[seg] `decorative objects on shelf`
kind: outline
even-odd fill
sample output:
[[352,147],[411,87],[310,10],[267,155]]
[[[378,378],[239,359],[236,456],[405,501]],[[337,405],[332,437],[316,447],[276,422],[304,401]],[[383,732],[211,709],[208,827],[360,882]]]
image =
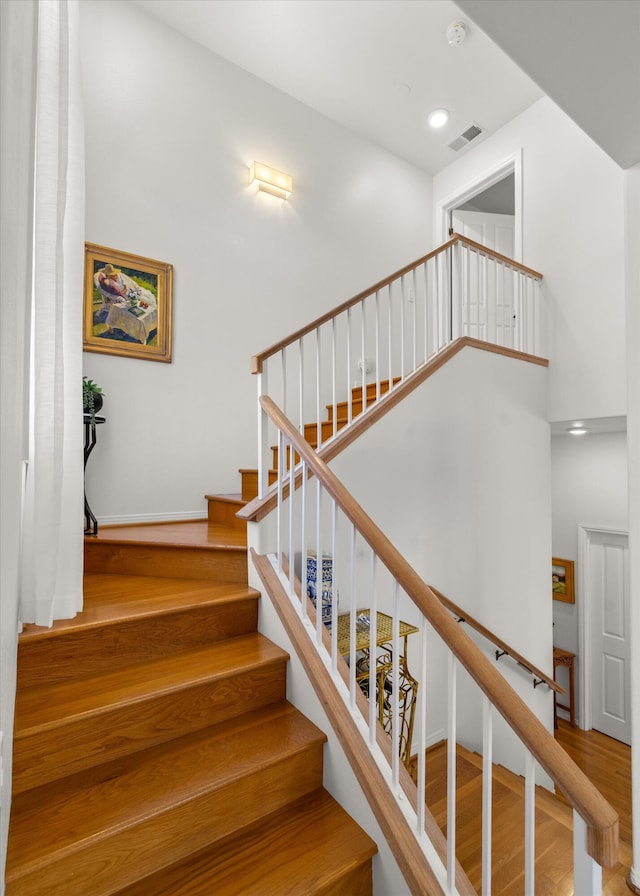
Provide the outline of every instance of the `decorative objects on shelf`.
[[171,362],[172,340],[172,287],[173,267],[169,264],[97,245],[85,243],[84,322],[83,349],[89,351],[166,362]]
[[554,557],[552,560],[552,595],[553,599],[569,603],[575,603],[574,570],[574,561]]
[[333,560],[331,554],[323,554],[320,585],[318,586],[318,568],[317,557],[315,553],[311,552],[307,554],[307,566],[306,573],[307,593],[314,606],[317,606],[318,587],[321,593],[321,609],[322,621],[327,627],[331,626],[332,615],[333,569]]

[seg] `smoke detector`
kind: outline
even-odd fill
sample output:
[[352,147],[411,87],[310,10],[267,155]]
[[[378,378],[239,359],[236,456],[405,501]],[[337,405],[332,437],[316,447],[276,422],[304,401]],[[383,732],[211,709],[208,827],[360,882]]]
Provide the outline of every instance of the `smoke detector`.
[[446,34],[447,42],[451,45],[459,45],[465,40],[467,28],[466,23],[460,20],[455,20],[449,24],[446,30]]

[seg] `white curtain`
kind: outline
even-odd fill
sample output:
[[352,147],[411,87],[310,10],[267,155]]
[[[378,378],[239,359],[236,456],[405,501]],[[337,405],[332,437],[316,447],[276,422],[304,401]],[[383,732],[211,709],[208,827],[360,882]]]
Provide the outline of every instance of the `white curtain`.
[[[82,356],[81,325],[84,207],[83,143],[78,64],[78,0],[0,0],[0,565],[0,728],[4,733],[1,758],[5,784],[0,802],[0,893],[4,893],[4,868],[9,824],[12,741],[18,632],[22,621],[36,621],[48,625],[54,618],[74,614],[81,606],[83,525],[82,493],[83,485],[81,404],[80,391]],[[34,198],[36,128],[38,136],[38,200]]]
[[31,291],[32,221],[31,206],[35,115],[36,0],[3,0],[0,4],[0,433],[0,726],[5,733],[2,743],[2,762],[5,785],[0,803],[0,891],[4,892],[4,869],[9,822],[11,766],[11,737],[15,688],[17,638],[19,623],[19,586],[20,518],[24,459],[26,455],[26,383],[27,309]]
[[84,155],[82,104],[80,80],[79,0],[38,0],[33,271],[33,292],[30,310],[29,389],[29,441],[24,502],[20,620],[48,626],[58,618],[72,618],[82,607],[83,539],[83,433],[81,392],[82,370],[82,309],[84,222]]

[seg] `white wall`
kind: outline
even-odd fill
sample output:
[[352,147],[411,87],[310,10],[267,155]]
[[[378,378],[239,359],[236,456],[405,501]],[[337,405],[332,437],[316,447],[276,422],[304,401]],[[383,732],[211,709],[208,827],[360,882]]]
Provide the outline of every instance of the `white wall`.
[[[433,585],[541,669],[552,673],[552,617],[548,568],[551,549],[549,427],[545,417],[547,368],[467,347],[335,459],[331,466],[350,491],[426,582]],[[546,688],[533,688],[532,679],[507,659],[500,660],[500,671],[550,730],[553,725],[551,692]],[[446,707],[445,662],[433,641],[427,713],[429,736],[445,729]],[[478,749],[481,733],[479,693],[462,685],[458,716],[461,742]],[[496,735],[495,759],[522,774],[522,751],[502,732]],[[492,657],[494,647],[479,638],[478,643]]]
[[[637,349],[640,342],[640,255],[637,250],[640,243],[640,164],[625,173],[626,224],[627,324],[628,399],[629,403],[628,416],[629,517],[631,632],[633,647],[631,654],[631,693],[632,707],[640,705],[640,592],[640,354]],[[640,770],[640,712],[632,715],[632,811],[635,822],[633,826],[633,861],[629,880],[640,889]]]
[[[626,413],[624,234],[624,175],[621,169],[548,98],[543,98],[434,178],[434,209],[455,196],[508,157],[523,149],[523,262],[544,274],[545,299],[549,309],[549,420],[563,420],[573,417],[617,416]],[[434,234],[439,238],[441,222],[436,219]]]
[[[628,525],[627,433],[593,434],[579,437],[558,435],[552,438],[552,534],[553,556],[574,560],[577,574],[579,525],[626,530]],[[579,720],[580,692],[578,668],[580,663],[579,644],[580,594],[577,589],[575,605],[553,600],[554,645],[577,654],[575,674],[575,709]],[[563,686],[568,687],[568,670],[558,669],[558,680]]]
[[[84,372],[104,387],[106,424],[97,431],[99,440],[87,469],[87,494],[99,519],[158,517],[204,513],[204,493],[240,491],[238,468],[256,466],[256,383],[249,373],[249,357],[431,248],[432,178],[354,135],[124,3],[96,1],[82,4],[87,160],[87,241],[172,263],[175,271],[173,361],[170,365],[85,352]],[[255,158],[293,174],[294,194],[283,206],[270,196],[252,194],[248,186],[248,166]]]

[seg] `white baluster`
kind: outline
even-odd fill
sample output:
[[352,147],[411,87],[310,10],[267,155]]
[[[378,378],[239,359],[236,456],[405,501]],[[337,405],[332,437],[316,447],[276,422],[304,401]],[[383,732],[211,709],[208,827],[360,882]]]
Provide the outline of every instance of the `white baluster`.
[[406,373],[405,360],[405,341],[406,337],[405,330],[405,305],[406,301],[405,276],[404,274],[400,279],[400,369],[401,380],[403,381]]
[[376,555],[372,549],[371,554],[371,582],[370,589],[371,599],[369,609],[370,624],[369,629],[369,676],[368,680],[369,700],[369,738],[371,746],[376,745],[377,717],[377,704],[378,700],[377,687],[377,606],[376,583]]
[[281,361],[282,383],[283,394],[282,409],[284,413],[288,416],[288,393],[287,370],[287,359],[286,348],[281,350]]
[[356,595],[355,568],[356,544],[356,531],[355,526],[352,522],[350,525],[350,560],[349,583],[350,617],[350,644],[349,667],[350,665],[349,686],[350,706],[353,711],[356,705],[356,639],[357,635],[356,620],[356,610],[357,606]]
[[399,584],[396,579],[394,590],[392,616],[392,693],[391,706],[392,728],[392,778],[394,790],[399,788],[400,744],[401,725],[400,720],[399,681]]
[[319,449],[322,443],[321,401],[321,332],[319,327],[316,331],[316,409],[317,431],[317,446]]
[[294,499],[296,494],[295,485],[295,456],[293,444],[289,444],[289,490],[288,503],[289,507],[288,534],[288,554],[289,576],[289,590],[291,596],[295,594],[294,544]]
[[347,386],[348,390],[347,405],[347,420],[349,424],[351,423],[353,414],[352,403],[351,369],[351,307],[347,311]]
[[482,896],[491,896],[492,878],[492,748],[493,741],[492,736],[492,707],[488,697],[483,696],[483,768],[482,801],[483,805],[482,818]]
[[299,404],[298,413],[299,415],[298,428],[302,435],[304,431],[304,352],[303,337],[300,337],[298,341],[299,351]]
[[412,314],[413,319],[412,322],[412,372],[416,370],[417,364],[417,293],[416,272],[414,267],[412,274],[412,293],[413,297]]
[[339,611],[338,602],[338,593],[336,585],[337,555],[337,502],[332,498],[331,530],[331,544],[332,568],[331,591],[331,664],[333,673],[337,673],[338,649],[337,633],[338,627],[338,615]]
[[268,385],[267,368],[268,360],[263,362],[263,368],[261,373],[257,375],[258,402],[258,493],[261,498],[264,496],[268,487],[268,469],[270,468],[269,457],[269,418],[267,414],[260,405],[260,398],[267,393]]
[[301,466],[301,552],[301,615],[303,619],[308,619],[307,606],[307,576],[308,556],[306,536],[306,506],[307,484],[307,467],[306,462],[302,459]]
[[574,893],[578,896],[595,896],[602,893],[602,869],[587,852],[587,828],[586,824],[579,814],[574,809],[573,814],[573,845],[574,867]]
[[365,318],[365,310],[364,301],[360,302],[361,316],[361,354],[362,364],[361,377],[362,413],[366,410],[367,406],[366,385],[366,334],[365,329],[366,325]]
[[278,431],[278,454],[277,503],[276,529],[277,531],[277,553],[278,571],[282,573],[282,539],[281,535],[282,519],[283,493],[283,457],[286,450],[285,438],[284,433]]
[[387,287],[388,307],[388,366],[389,392],[392,387],[394,373],[393,362],[392,336],[393,332],[392,311],[392,294],[391,283]]
[[448,741],[447,754],[448,758],[447,781],[447,877],[449,889],[453,891],[455,883],[456,853],[456,717],[457,696],[456,677],[456,662],[454,654],[449,650],[448,665]]
[[430,355],[429,348],[429,315],[430,311],[429,300],[429,296],[428,273],[429,273],[428,262],[425,262],[422,267],[424,282],[424,357],[423,359],[425,364],[429,359]]
[[428,634],[426,618],[422,617],[420,625],[421,654],[419,686],[420,702],[420,718],[418,750],[417,782],[418,798],[417,808],[418,830],[419,837],[424,831],[426,816],[426,748],[427,714],[426,693],[427,671],[427,638]]
[[336,318],[334,317],[332,321],[332,409],[333,435],[337,435],[337,411],[336,388],[337,373],[336,368],[337,360],[336,343],[337,339],[336,332]]
[[525,896],[534,896],[535,890],[535,759],[527,749],[525,765]]
[[322,488],[320,481],[316,479],[316,577],[315,581],[316,595],[316,638],[319,647],[322,643],[322,557],[321,524]]
[[376,387],[376,401],[380,400],[380,327],[380,314],[379,291],[376,291],[375,296],[375,361]]
[[444,334],[446,317],[444,304],[445,302],[445,293],[443,279],[443,268],[445,265],[446,259],[441,252],[435,259],[435,317],[436,331],[435,329],[436,343],[436,352],[447,340]]

